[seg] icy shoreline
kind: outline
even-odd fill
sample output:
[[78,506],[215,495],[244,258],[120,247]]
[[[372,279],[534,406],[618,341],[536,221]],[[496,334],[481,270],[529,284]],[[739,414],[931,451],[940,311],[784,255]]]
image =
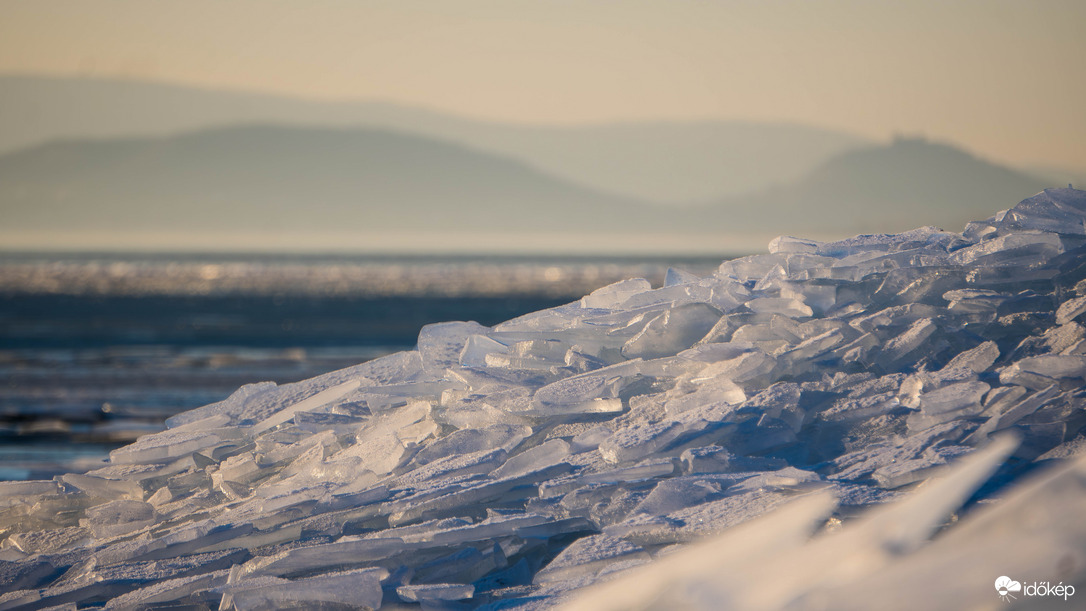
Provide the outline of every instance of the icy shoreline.
[[[1004,575],[1079,585],[1086,576],[1086,531],[1073,508],[1084,506],[1086,465],[1057,459],[1083,454],[1086,413],[1086,192],[1052,188],[958,234],[932,228],[825,243],[782,237],[770,243],[769,253],[727,261],[709,278],[672,270],[660,289],[639,278],[607,286],[573,303],[488,327],[463,321],[427,326],[416,348],[291,385],[246,385],[225,401],[172,417],[167,430],[115,451],[107,468],[43,481],[0,483],[0,610],[96,605],[119,609],[167,607],[241,609],[304,607],[542,608],[563,602],[625,609],[621,592],[638,592],[637,605],[717,608],[723,600],[744,608],[868,607],[876,590],[892,605],[969,607],[999,602],[990,582]],[[1069,463],[1040,482],[1019,484],[1039,464]],[[769,561],[792,568],[769,597]],[[1040,511],[1022,532],[988,536]],[[959,465],[942,481],[927,479],[945,465]],[[715,547],[692,543],[711,534],[723,537]],[[890,592],[920,589],[904,599]]]

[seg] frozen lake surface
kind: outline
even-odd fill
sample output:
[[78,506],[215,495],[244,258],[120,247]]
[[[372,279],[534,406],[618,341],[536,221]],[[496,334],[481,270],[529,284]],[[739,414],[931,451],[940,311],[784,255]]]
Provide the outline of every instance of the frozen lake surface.
[[1,482],[0,610],[59,607],[256,609],[279,608],[699,609],[1000,608],[1001,597],[1026,607],[1070,604],[1086,584],[1086,438],[1086,192],[1053,188],[958,233],[931,228],[824,243],[781,236],[762,254],[723,262],[709,274],[674,267],[657,283],[635,277],[604,286],[576,301],[491,324],[448,322],[424,326],[414,348],[290,384],[264,382],[242,386],[222,401],[172,416],[164,430],[112,451],[105,467],[39,480]]

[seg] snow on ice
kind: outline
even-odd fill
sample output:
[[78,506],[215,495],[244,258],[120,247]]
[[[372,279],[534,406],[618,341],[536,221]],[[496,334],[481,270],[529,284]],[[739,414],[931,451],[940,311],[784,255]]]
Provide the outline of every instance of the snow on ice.
[[574,609],[689,608],[989,608],[999,604],[990,583],[1002,574],[1086,587],[1086,440],[1086,192],[1052,188],[958,234],[931,228],[824,243],[788,237],[774,239],[768,253],[725,262],[708,278],[673,269],[660,289],[636,278],[602,288],[576,302],[487,327],[468,321],[424,327],[415,349],[294,384],[247,385],[219,403],[174,416],[164,431],[113,452],[107,467],[50,481],[0,482],[0,608],[215,609],[316,608],[533,609],[564,605]]

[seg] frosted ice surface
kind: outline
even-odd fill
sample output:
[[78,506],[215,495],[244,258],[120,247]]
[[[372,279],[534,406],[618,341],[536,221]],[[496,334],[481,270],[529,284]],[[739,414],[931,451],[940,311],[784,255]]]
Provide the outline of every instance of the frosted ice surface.
[[1026,266],[1043,262],[1063,252],[1063,243],[1058,235],[1049,233],[1008,233],[957,251],[948,258],[951,263],[966,264],[982,264],[1000,266],[1012,264]]
[[342,540],[337,542],[290,549],[273,555],[254,558],[240,567],[242,575],[269,575],[278,576],[309,572],[324,567],[336,567],[361,564],[374,561],[409,548],[402,539],[396,538],[366,539]]
[[928,477],[932,470],[974,450],[970,447],[947,445],[926,448],[919,456],[905,460],[898,460],[875,470],[872,474],[872,478],[881,486],[885,488],[896,488]]
[[570,453],[570,444],[561,438],[548,440],[540,445],[524,451],[510,458],[500,467],[493,472],[492,476],[499,479],[507,477],[514,477],[542,469],[558,463],[565,459]]
[[892,368],[900,364],[901,360],[907,357],[912,357],[914,352],[930,337],[935,333],[937,326],[933,320],[925,318],[916,321],[899,335],[893,337],[885,343],[879,354],[878,361],[883,368]]
[[1027,229],[1070,234],[1086,234],[1086,225],[1083,220],[1086,215],[1086,196],[1083,191],[1072,189],[1046,189],[1041,193],[1022,201],[1006,212],[999,225],[1008,229]]
[[155,511],[153,506],[144,502],[132,500],[116,500],[96,506],[87,510],[85,519],[80,521],[81,525],[88,527],[96,538],[105,539],[122,534],[141,529],[154,523]]
[[224,415],[235,421],[249,417],[248,409],[255,404],[259,404],[266,394],[273,392],[278,386],[272,382],[263,382],[261,383],[244,385],[223,401],[178,414],[167,419],[166,423],[169,428],[176,428],[212,417]]
[[995,313],[1001,305],[1011,297],[995,291],[982,289],[956,289],[944,293],[942,298],[950,302],[948,309],[956,312],[971,313]]
[[560,480],[543,482],[539,490],[541,496],[554,496],[568,493],[586,484],[617,484],[640,481],[646,481],[661,476],[670,475],[676,472],[675,465],[671,459],[660,458],[646,460],[630,466],[608,469]]
[[664,515],[680,509],[703,503],[708,497],[720,496],[721,488],[720,483],[707,479],[675,478],[659,482],[652,490],[634,509],[634,513],[642,513],[650,515]]
[[301,607],[322,603],[336,603],[353,608],[376,608],[380,606],[383,596],[381,581],[387,572],[380,569],[365,568],[350,571],[331,573],[288,581],[262,582],[250,585],[245,581],[219,588],[230,607],[238,610]]
[[549,384],[537,390],[532,399],[532,408],[534,412],[543,415],[553,415],[577,413],[621,412],[622,408],[620,393],[624,388],[640,375],[635,362],[633,365],[624,363],[571,377]]
[[758,297],[747,302],[746,306],[751,310],[758,313],[763,313],[778,314],[792,318],[813,316],[813,310],[800,299],[781,297]]
[[721,312],[714,307],[704,303],[692,303],[678,306],[667,310],[653,318],[636,335],[626,342],[622,348],[622,354],[628,358],[641,358],[650,359],[674,355],[690,347],[708,333],[721,317]]
[[617,430],[607,439],[600,444],[599,451],[602,457],[610,463],[617,463],[637,460],[659,451],[665,450],[669,444],[677,439],[686,431],[682,423],[676,420],[666,420],[661,422],[649,423],[640,423]]
[[6,481],[0,482],[0,502],[10,500],[14,501],[29,496],[52,494],[58,493],[60,489],[57,482],[52,480],[30,480],[26,481]]
[[726,377],[712,377],[693,380],[668,393],[665,408],[669,414],[678,414],[688,411],[695,410],[718,404],[737,405],[746,400],[746,394],[742,388]]
[[142,500],[146,493],[142,485],[137,481],[126,479],[107,479],[91,475],[75,474],[66,474],[58,478],[60,482],[80,491],[90,497],[95,497],[101,499],[125,499]]
[[467,338],[459,356],[459,362],[461,366],[479,368],[487,365],[487,359],[488,355],[507,354],[509,347],[484,335],[472,335]]
[[988,340],[971,349],[961,352],[947,363],[943,369],[949,371],[959,368],[966,368],[976,373],[980,373],[990,369],[1000,355],[1000,351],[996,342]]
[[775,359],[761,351],[755,350],[749,352],[745,352],[733,358],[722,360],[712,364],[698,372],[697,376],[692,379],[692,382],[711,385],[717,384],[716,380],[725,379],[740,385],[753,382],[770,374],[776,365]]
[[665,275],[664,283],[664,287],[669,287],[694,283],[701,279],[694,274],[680,269],[672,268],[668,268]]
[[973,406],[980,407],[982,397],[987,393],[990,387],[987,383],[976,381],[967,381],[948,385],[920,395],[919,400],[921,412],[931,415],[940,414]]
[[627,561],[633,559],[647,561],[651,558],[642,548],[629,542],[604,535],[592,535],[580,539],[569,546],[536,574],[533,581],[538,584],[579,578],[588,575],[595,576],[604,567],[617,561]]
[[680,456],[684,471],[691,474],[706,473],[721,473],[765,471],[782,468],[787,465],[786,461],[779,458],[736,456],[723,447],[714,445],[687,449]]
[[525,426],[495,424],[481,429],[465,429],[453,432],[429,444],[415,455],[414,462],[420,465],[424,465],[437,459],[451,456],[467,454],[472,452],[493,450],[499,448],[510,451],[532,433],[532,428]]
[[799,253],[812,254],[817,253],[822,245],[818,242],[790,236],[779,236],[770,241],[768,247],[768,251],[773,254],[780,253]]
[[601,288],[582,298],[581,302],[582,308],[597,308],[612,309],[617,307],[632,296],[651,290],[651,285],[646,279],[638,278],[618,282]]
[[1028,357],[1016,362],[1005,373],[1012,378],[1016,372],[1032,373],[1045,376],[1049,378],[1082,378],[1086,373],[1086,356],[1078,355],[1042,355],[1044,356]]
[[259,433],[279,425],[292,419],[296,413],[302,412],[324,406],[344,397],[360,386],[360,380],[351,380],[328,389],[323,390],[310,397],[279,410],[273,415],[261,421],[254,426],[254,432]]
[[[1028,575],[1085,549],[1081,521],[1083,469],[1080,463],[1031,485],[1018,483],[1038,463],[1058,463],[1081,455],[1086,377],[1086,261],[1086,193],[1052,188],[958,234],[931,228],[829,242],[780,237],[765,254],[726,261],[708,278],[670,269],[660,289],[639,278],[608,285],[575,302],[487,327],[469,321],[423,327],[416,348],[293,384],[246,385],[223,401],[172,417],[166,430],[116,450],[103,468],[44,481],[0,483],[0,609],[102,606],[109,608],[545,608],[586,595],[590,608],[854,608],[886,603],[971,609],[996,604],[967,588],[942,586],[954,570],[989,584],[994,574]],[[1063,563],[1058,579],[1086,586],[1086,563]]]
[[188,454],[213,447],[221,442],[221,438],[213,434],[195,432],[173,431],[169,430],[157,435],[143,437],[135,443],[111,452],[110,457],[111,462],[118,464],[135,464],[155,462],[164,462],[176,459]]
[[432,373],[439,375],[448,367],[459,365],[461,355],[470,337],[478,335],[485,335],[489,329],[475,322],[449,322],[427,325],[423,327],[418,338],[418,348],[424,369]]
[[604,441],[612,435],[612,429],[605,426],[600,426],[582,432],[576,435],[571,439],[570,446],[571,452],[578,453],[596,449]]
[[428,601],[450,601],[467,599],[471,598],[474,592],[474,586],[461,584],[427,584],[423,585],[411,585],[399,586],[396,591],[399,596],[405,600],[413,602]]

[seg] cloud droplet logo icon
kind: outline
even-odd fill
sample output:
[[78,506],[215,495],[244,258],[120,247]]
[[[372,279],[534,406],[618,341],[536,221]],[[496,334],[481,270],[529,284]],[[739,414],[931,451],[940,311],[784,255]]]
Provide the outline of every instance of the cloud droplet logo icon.
[[1012,599],[1016,598],[1012,593],[1021,591],[1022,587],[1021,583],[1013,580],[1009,577],[1005,576],[1000,576],[995,582],[995,587],[1001,599],[1008,602]]

